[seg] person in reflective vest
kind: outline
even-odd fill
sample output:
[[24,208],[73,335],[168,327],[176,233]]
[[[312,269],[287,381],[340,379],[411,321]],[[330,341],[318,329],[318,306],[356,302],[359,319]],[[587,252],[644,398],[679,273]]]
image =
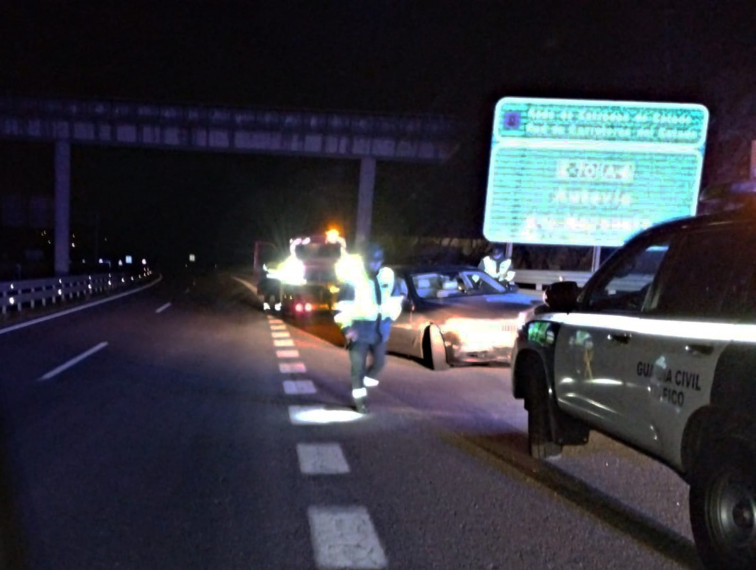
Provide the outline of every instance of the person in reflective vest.
[[504,246],[498,244],[494,244],[490,254],[482,258],[478,266],[483,271],[500,282],[504,282],[511,281],[514,275],[514,271],[510,271],[511,267],[511,259],[506,258]]
[[360,263],[353,263],[348,275],[338,275],[342,282],[335,308],[334,320],[340,326],[347,344],[350,359],[352,395],[356,411],[367,414],[367,387],[378,386],[378,375],[385,365],[386,348],[392,322],[398,318],[402,308],[402,295],[395,295],[395,279],[393,270],[382,266],[384,259],[383,249],[378,244],[368,244],[364,251]]

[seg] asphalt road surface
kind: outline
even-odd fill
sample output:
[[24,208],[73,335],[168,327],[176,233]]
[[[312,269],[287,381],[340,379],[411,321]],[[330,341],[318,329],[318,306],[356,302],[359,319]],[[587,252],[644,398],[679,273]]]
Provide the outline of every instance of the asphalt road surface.
[[370,415],[360,416],[351,410],[347,357],[337,330],[327,319],[295,324],[264,313],[246,283],[225,274],[210,274],[188,281],[165,278],[128,296],[53,318],[0,329],[0,410],[2,414],[2,545],[6,568],[57,569],[376,569],[665,569],[698,567],[688,521],[686,486],[670,469],[594,433],[588,446],[567,449],[561,458],[538,464],[526,455],[526,412],[511,396],[509,367],[467,367],[435,372],[410,359],[391,355],[380,385],[369,392]]

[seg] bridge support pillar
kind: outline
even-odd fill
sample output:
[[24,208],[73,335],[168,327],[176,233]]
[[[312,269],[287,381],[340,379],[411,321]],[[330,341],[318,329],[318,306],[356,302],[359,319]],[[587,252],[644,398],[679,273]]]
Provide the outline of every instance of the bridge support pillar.
[[355,242],[355,249],[358,249],[362,246],[369,240],[371,231],[372,210],[376,170],[376,159],[371,157],[362,157],[360,164],[360,169],[358,199],[356,223]]
[[54,250],[54,267],[56,275],[67,275],[70,270],[70,261],[69,257],[70,245],[70,185],[71,155],[70,142],[57,140],[54,145],[55,207]]

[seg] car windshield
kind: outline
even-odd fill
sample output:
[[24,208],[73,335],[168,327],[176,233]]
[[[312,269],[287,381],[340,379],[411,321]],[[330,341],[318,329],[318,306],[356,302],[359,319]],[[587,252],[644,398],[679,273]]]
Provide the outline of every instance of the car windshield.
[[506,288],[485,273],[474,269],[463,269],[465,270],[441,271],[428,271],[410,275],[417,296],[424,299],[469,296],[477,296],[491,294],[502,294],[507,292]]

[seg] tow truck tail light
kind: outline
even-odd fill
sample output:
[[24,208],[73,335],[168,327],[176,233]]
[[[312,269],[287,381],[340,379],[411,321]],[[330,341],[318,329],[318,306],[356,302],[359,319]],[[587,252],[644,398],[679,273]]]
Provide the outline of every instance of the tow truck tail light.
[[307,303],[297,302],[294,308],[296,313],[307,313],[312,312],[312,305],[311,303]]

